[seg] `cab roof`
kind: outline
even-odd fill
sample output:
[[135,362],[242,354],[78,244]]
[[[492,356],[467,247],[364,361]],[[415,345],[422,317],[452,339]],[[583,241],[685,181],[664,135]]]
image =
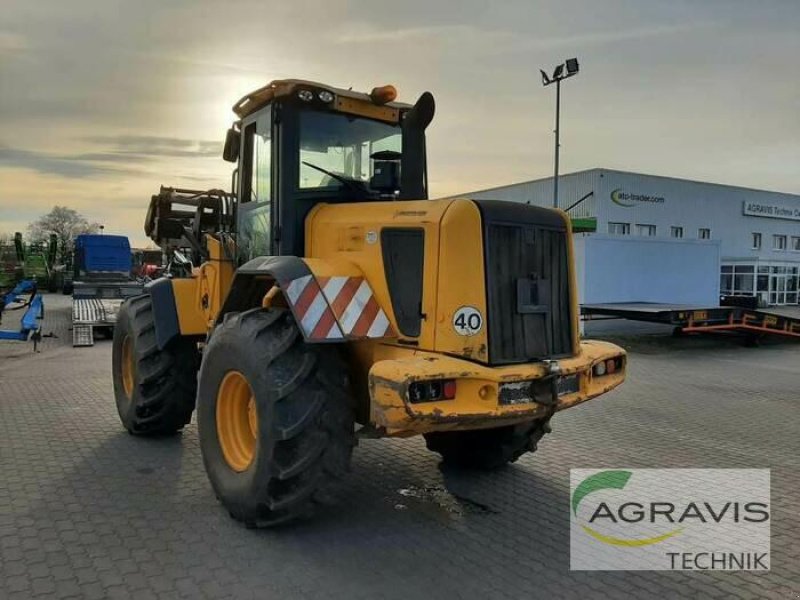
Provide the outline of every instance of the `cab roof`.
[[324,90],[334,94],[333,107],[344,112],[353,112],[382,120],[393,122],[399,121],[400,110],[411,109],[413,105],[397,102],[388,102],[384,104],[376,104],[368,93],[360,92],[338,88],[326,84],[310,81],[297,79],[273,80],[268,84],[242,97],[233,107],[233,111],[240,119],[249,115],[278,98],[291,95],[301,89],[310,89],[317,92]]

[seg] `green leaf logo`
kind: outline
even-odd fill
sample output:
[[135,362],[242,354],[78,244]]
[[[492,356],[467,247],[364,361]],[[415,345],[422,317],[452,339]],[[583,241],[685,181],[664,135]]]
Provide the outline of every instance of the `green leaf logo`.
[[632,475],[631,471],[615,470],[608,470],[597,473],[586,478],[577,486],[572,495],[572,508],[573,512],[577,517],[577,509],[581,501],[590,493],[604,489],[623,489]]
[[[591,493],[605,489],[624,489],[632,475],[632,471],[618,470],[605,470],[592,475],[584,479],[575,489],[572,494],[571,503],[573,513],[577,518],[577,510],[582,500]],[[611,545],[632,547],[645,546],[661,542],[681,532],[684,528],[678,528],[663,534],[654,537],[628,539],[605,535],[586,525],[581,524],[581,528],[589,535],[601,542]]]
[[628,203],[623,201],[620,197],[622,190],[618,188],[612,191],[610,195],[612,202],[620,206],[628,208],[635,206],[635,203]]

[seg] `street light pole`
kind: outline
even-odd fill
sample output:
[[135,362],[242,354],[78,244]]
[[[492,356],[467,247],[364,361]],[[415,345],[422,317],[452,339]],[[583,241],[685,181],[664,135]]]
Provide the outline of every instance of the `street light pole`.
[[555,147],[554,170],[553,193],[553,207],[558,209],[558,189],[559,167],[560,135],[560,84],[563,79],[576,75],[580,69],[576,58],[572,58],[557,66],[554,71],[551,78],[542,70],[540,70],[544,87],[553,83],[556,83],[556,106],[555,129]]
[[554,165],[553,206],[554,208],[558,208],[558,188],[559,166],[559,150],[560,146],[559,137],[560,111],[560,85],[561,81],[559,78],[556,83],[556,110],[555,133],[555,154]]

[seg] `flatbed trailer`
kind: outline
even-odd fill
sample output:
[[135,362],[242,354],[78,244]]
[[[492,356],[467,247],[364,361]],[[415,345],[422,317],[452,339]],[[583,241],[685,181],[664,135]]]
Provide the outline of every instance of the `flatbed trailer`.
[[73,259],[73,280],[72,285],[73,307],[73,346],[92,346],[94,342],[94,330],[99,329],[110,335],[116,323],[118,311],[126,299],[143,293],[144,284],[131,278],[132,265],[130,244],[127,237],[118,235],[83,234],[76,237]]
[[773,308],[755,309],[733,306],[706,307],[697,305],[669,304],[642,302],[631,303],[581,304],[581,315],[584,320],[613,319],[622,319],[672,325],[676,333],[704,333],[717,331],[743,333],[753,338],[769,335],[777,335],[800,340],[800,308],[779,307]]
[[94,281],[90,282],[75,282],[73,292],[73,312],[72,316],[73,338],[73,347],[88,346],[94,345],[94,329],[106,330],[110,334],[117,320],[117,314],[122,304],[126,299],[143,293],[143,283],[131,281]]

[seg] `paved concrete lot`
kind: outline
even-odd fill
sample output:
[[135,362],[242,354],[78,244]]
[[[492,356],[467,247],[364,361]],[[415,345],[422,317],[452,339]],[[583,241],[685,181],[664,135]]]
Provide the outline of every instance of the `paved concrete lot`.
[[[628,338],[625,342],[631,352],[629,381],[618,391],[554,418],[554,433],[540,444],[540,449],[499,474],[465,474],[442,469],[420,439],[360,442],[344,502],[311,521],[279,530],[248,530],[232,521],[216,501],[204,473],[194,423],[178,436],[156,440],[135,439],[121,428],[114,407],[110,378],[110,341],[99,341],[94,348],[72,349],[67,298],[48,295],[44,330],[60,337],[44,339],[41,354],[32,355],[30,344],[0,344],[0,598],[62,597],[89,598],[439,598],[626,597],[797,598],[800,591],[800,416],[800,343],[747,348],[725,339]],[[768,467],[772,469],[772,572],[766,573],[569,572],[568,485],[570,467]]]

